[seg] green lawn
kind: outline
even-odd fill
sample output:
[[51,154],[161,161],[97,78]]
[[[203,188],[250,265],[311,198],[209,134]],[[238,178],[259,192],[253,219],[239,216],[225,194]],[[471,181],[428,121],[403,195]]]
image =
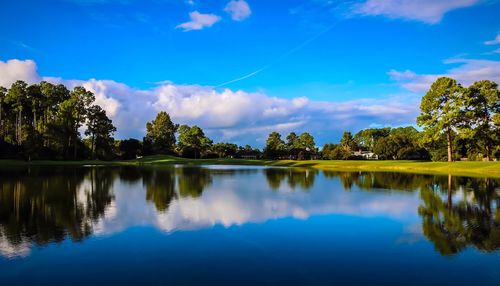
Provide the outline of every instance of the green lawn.
[[305,161],[283,160],[276,161],[268,160],[224,159],[189,159],[160,155],[156,155],[134,160],[106,162],[102,161],[33,161],[29,163],[23,161],[13,160],[0,160],[0,166],[45,165],[170,165],[175,164],[198,165],[204,164],[217,165],[251,165],[274,166],[305,167],[315,168],[325,170],[350,171],[388,171],[405,172],[429,174],[446,174],[470,176],[481,176],[496,177],[500,178],[500,162],[455,162],[451,163],[443,162],[392,161],[347,161],[325,160],[309,160]]

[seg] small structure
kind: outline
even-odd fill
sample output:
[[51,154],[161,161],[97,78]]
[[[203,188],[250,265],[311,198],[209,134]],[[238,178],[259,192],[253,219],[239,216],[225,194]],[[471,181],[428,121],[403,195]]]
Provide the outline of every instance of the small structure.
[[371,160],[378,160],[378,155],[377,155],[370,151],[364,151],[360,150],[352,153],[352,155],[356,157],[360,157],[364,159]]
[[239,150],[237,154],[236,153],[236,157],[244,159],[258,159],[259,157],[259,152],[255,150]]

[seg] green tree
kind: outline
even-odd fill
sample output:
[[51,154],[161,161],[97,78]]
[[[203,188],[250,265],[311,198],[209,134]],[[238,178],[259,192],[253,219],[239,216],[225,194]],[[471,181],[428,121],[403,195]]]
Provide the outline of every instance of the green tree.
[[286,138],[286,146],[288,151],[293,150],[291,149],[296,149],[300,148],[300,145],[299,138],[295,132],[291,132]]
[[387,137],[379,138],[374,145],[373,152],[383,159],[391,159],[395,160],[408,159],[428,159],[429,155],[426,149],[420,147],[419,138],[420,133],[413,127],[409,126],[410,127],[401,127],[392,129]]
[[236,144],[228,143],[215,143],[212,148],[219,158],[224,158],[228,157],[233,156],[237,153],[238,147]]
[[4,131],[5,109],[5,102],[7,93],[7,89],[1,86],[0,87],[0,138],[3,139],[4,137]]
[[357,144],[354,139],[351,133],[352,132],[349,132],[345,131],[342,136],[340,141],[340,145],[343,147],[347,149],[347,148],[351,151],[353,151],[357,149],[358,148]]
[[27,87],[29,86],[23,81],[15,81],[11,86],[7,94],[5,99],[6,103],[10,104],[12,111],[16,115],[14,123],[15,129],[15,133],[14,140],[17,145],[21,145],[26,137],[23,131],[23,120],[25,117],[24,113],[28,106]]
[[168,113],[163,111],[159,112],[154,120],[146,124],[147,133],[146,137],[152,142],[154,152],[163,153],[172,153],[176,141],[175,134],[180,126],[173,123]]
[[472,139],[476,146],[480,148],[488,161],[490,160],[494,147],[500,145],[500,129],[498,124],[495,124],[494,118],[499,116],[500,112],[500,93],[498,89],[498,85],[494,82],[486,80],[476,82],[465,90],[464,96],[466,119],[466,125],[462,132],[464,138]]
[[314,137],[310,134],[306,132],[303,132],[299,137],[298,141],[301,148],[308,151],[315,152],[316,150],[316,145],[314,139]]
[[417,119],[418,126],[424,126],[424,130],[422,138],[425,143],[430,143],[440,139],[441,134],[445,134],[447,144],[448,162],[454,161],[453,154],[453,140],[454,132],[459,126],[463,119],[463,114],[461,109],[463,98],[463,88],[453,79],[445,77],[440,77],[431,86],[430,90],[426,93],[422,99],[420,107],[421,112]]
[[99,106],[95,105],[89,108],[87,116],[88,117],[87,124],[87,130],[85,131],[85,135],[90,136],[91,146],[91,156],[94,160],[97,154],[101,155],[100,158],[105,157],[106,151],[110,151],[113,141],[113,133],[117,131],[115,127],[112,123],[112,120],[107,117],[106,112]]
[[333,144],[329,143],[324,145],[321,152],[323,160],[324,159],[332,160],[337,158],[334,158],[333,153],[334,149],[339,145],[337,144]]
[[187,125],[181,125],[178,129],[179,136],[178,139],[178,144],[182,154],[184,156],[193,151],[195,159],[199,158],[209,150],[213,142],[206,136],[201,128],[195,125],[191,127]]
[[69,98],[60,103],[57,115],[57,120],[63,130],[62,134],[64,134],[68,137],[67,144],[67,151],[73,146],[73,158],[76,159],[77,155],[77,147],[79,144],[80,133],[79,128],[85,123],[88,110],[94,101],[95,98],[92,92],[86,90],[82,87],[76,87],[69,93]]
[[264,149],[264,153],[267,158],[276,159],[283,155],[286,148],[285,142],[281,139],[281,135],[277,132],[273,132],[271,133],[270,133],[267,140],[266,141],[266,145]]
[[354,140],[360,148],[367,149],[365,150],[373,151],[374,148],[377,141],[382,138],[389,136],[391,130],[390,126],[385,128],[371,128],[365,129],[360,131],[354,135]]

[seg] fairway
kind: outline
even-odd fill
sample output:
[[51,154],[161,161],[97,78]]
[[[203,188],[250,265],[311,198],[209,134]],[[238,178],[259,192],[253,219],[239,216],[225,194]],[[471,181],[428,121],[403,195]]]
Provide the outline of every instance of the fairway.
[[150,165],[154,166],[163,165],[173,165],[177,164],[188,165],[243,165],[310,168],[335,171],[365,171],[402,172],[426,174],[447,174],[465,176],[477,176],[500,177],[500,162],[469,162],[465,161],[455,162],[425,162],[404,160],[398,161],[393,160],[377,161],[335,160],[305,160],[301,161],[293,160],[260,160],[238,159],[225,158],[217,159],[190,159],[164,155],[156,155],[152,156],[146,156],[140,159],[121,161],[102,161],[94,160],[72,161],[48,161],[42,160],[29,162],[18,160],[0,160],[0,166],[52,165],[105,165],[110,166],[114,165],[118,166],[123,165]]

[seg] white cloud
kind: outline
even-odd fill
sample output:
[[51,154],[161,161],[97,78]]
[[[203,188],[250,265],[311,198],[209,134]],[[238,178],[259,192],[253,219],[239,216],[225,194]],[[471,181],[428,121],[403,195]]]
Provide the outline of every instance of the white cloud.
[[413,0],[368,0],[365,2],[360,4],[354,5],[353,13],[355,14],[377,16],[383,16],[396,19],[404,19],[425,22],[425,23],[434,24],[439,23],[446,13],[452,10],[472,6],[479,3],[481,0],[421,0],[417,1]]
[[222,19],[218,16],[213,14],[204,14],[197,12],[199,11],[195,11],[188,14],[190,18],[192,20],[178,25],[176,28],[180,28],[184,30],[184,31],[201,30],[205,28],[213,26],[216,22],[220,21]]
[[495,39],[489,41],[485,41],[484,44],[487,45],[495,45],[500,44],[500,34],[497,34]]
[[27,80],[30,84],[42,80],[64,84],[70,88],[80,85],[95,93],[96,101],[108,114],[117,128],[116,138],[136,137],[141,139],[144,135],[146,122],[152,120],[158,111],[167,111],[176,123],[200,125],[216,141],[227,140],[242,144],[263,145],[266,136],[272,131],[288,132],[292,131],[299,132],[307,131],[316,136],[318,143],[323,141],[332,142],[344,130],[356,130],[374,124],[412,124],[418,112],[418,106],[405,96],[390,97],[382,100],[369,99],[338,102],[326,101],[313,101],[304,96],[289,99],[270,96],[261,92],[248,92],[241,90],[217,89],[210,86],[190,85],[180,85],[167,81],[159,83],[156,87],[148,89],[138,89],[110,80],[70,80],[52,77],[43,77],[37,74],[34,61],[16,61],[0,62],[0,75],[14,74],[14,76],[2,77],[1,85],[8,86],[18,78]]
[[251,15],[251,11],[250,7],[246,1],[242,0],[231,0],[226,6],[224,10],[226,12],[230,14],[232,19],[236,21],[242,21],[249,17]]
[[37,73],[36,63],[31,60],[21,60],[14,59],[4,62],[0,60],[0,86],[8,87],[17,80],[22,80],[28,83],[34,83],[40,81],[40,78]]
[[467,86],[478,80],[491,80],[496,82],[500,82],[500,61],[469,59],[450,59],[445,61],[445,64],[459,64],[459,66],[448,70],[446,73],[440,74],[418,74],[410,70],[402,71],[391,70],[388,73],[392,80],[399,82],[403,88],[416,92],[423,92],[427,91],[432,83],[439,77],[445,76],[453,78],[463,85]]

